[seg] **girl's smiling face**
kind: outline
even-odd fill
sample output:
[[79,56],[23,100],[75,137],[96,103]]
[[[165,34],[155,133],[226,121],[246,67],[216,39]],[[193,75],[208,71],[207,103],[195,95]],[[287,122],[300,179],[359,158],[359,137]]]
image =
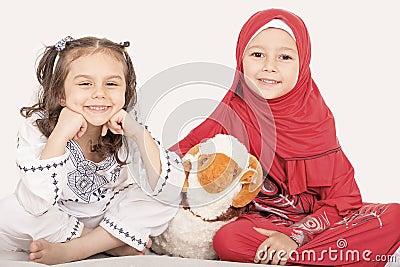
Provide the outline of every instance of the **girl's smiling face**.
[[80,57],[69,64],[69,71],[64,83],[65,93],[65,98],[61,99],[62,105],[67,107],[74,111],[83,115],[87,122],[95,126],[100,126],[104,124],[117,112],[122,109],[125,103],[125,95],[126,85],[124,67],[123,63],[111,54],[101,53],[96,53]]
[[249,43],[243,55],[243,71],[247,85],[266,99],[272,99],[283,95],[290,91],[295,86],[298,79],[299,69],[299,58],[296,43],[289,33],[281,29],[273,28],[267,28],[256,35]]

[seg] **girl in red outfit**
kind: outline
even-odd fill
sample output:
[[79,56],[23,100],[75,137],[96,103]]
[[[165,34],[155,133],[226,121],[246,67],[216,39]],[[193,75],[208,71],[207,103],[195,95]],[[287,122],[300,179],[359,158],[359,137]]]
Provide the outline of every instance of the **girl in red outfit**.
[[214,248],[221,260],[278,264],[286,264],[364,266],[384,266],[388,260],[400,262],[400,258],[389,257],[400,247],[400,231],[396,225],[400,218],[400,204],[369,204],[363,203],[354,175],[353,167],[346,157],[337,140],[333,115],[325,103],[312,77],[309,66],[311,53],[310,40],[305,24],[298,16],[280,9],[270,9],[255,13],[243,26],[238,39],[236,52],[237,66],[233,85],[211,116],[170,149],[183,155],[193,146],[220,133],[233,135],[246,145],[250,152],[258,158],[266,173],[261,192],[250,205],[248,212],[219,230],[214,239]]

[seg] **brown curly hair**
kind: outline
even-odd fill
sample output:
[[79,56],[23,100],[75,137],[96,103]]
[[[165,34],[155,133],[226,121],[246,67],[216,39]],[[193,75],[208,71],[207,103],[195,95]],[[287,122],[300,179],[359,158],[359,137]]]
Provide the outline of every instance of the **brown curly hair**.
[[[80,57],[97,53],[103,53],[114,56],[118,60],[124,64],[124,68],[126,84],[124,111],[132,107],[136,104],[137,97],[136,90],[136,76],[131,59],[125,48],[130,44],[126,42],[119,44],[111,41],[105,38],[86,37],[66,42],[65,48],[58,52],[54,45],[46,47],[41,57],[36,71],[36,75],[40,85],[40,89],[37,98],[37,103],[28,107],[22,107],[20,110],[21,115],[26,118],[30,117],[34,112],[44,112],[45,116],[36,120],[37,125],[41,132],[48,138],[58,121],[59,115],[63,107],[60,105],[60,101],[65,95],[64,86],[64,82],[69,71],[69,67],[72,62]],[[127,152],[128,148],[123,136],[114,134],[109,130],[105,136],[100,136],[98,142],[96,149],[103,157],[114,155],[119,164],[126,164],[126,160],[119,159],[118,152],[124,143]]]

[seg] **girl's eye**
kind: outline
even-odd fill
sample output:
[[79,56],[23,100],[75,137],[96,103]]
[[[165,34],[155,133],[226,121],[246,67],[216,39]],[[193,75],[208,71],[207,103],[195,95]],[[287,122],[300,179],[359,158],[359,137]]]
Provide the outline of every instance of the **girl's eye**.
[[92,84],[89,82],[82,82],[78,84],[81,86],[88,86]]
[[117,86],[117,83],[113,82],[107,82],[107,84],[105,85],[110,86]]
[[283,55],[282,56],[281,54],[280,59],[285,60],[289,60],[294,59],[290,56],[285,54]]
[[263,57],[263,54],[260,52],[254,52],[250,54],[252,55],[250,56],[259,57]]

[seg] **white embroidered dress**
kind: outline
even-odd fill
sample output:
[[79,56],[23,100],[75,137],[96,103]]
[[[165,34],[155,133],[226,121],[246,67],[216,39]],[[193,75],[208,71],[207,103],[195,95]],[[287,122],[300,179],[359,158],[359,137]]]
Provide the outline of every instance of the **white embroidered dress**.
[[[136,249],[141,250],[145,247],[150,236],[156,236],[162,233],[167,227],[168,223],[176,213],[181,199],[180,193],[185,177],[180,159],[176,154],[159,147],[162,170],[158,183],[153,191],[150,187],[144,166],[138,149],[133,139],[127,138],[129,150],[128,165],[120,165],[113,156],[109,157],[98,163],[86,159],[77,142],[70,140],[62,156],[44,160],[39,159],[47,139],[38,129],[35,122],[39,115],[36,114],[26,120],[18,132],[17,165],[20,177],[15,194],[0,202],[0,212],[4,214],[11,213],[7,224],[0,224],[0,235],[12,248],[26,250],[33,239],[45,238],[51,242],[64,242],[80,236],[84,225],[88,227],[95,227],[99,225],[111,234]],[[126,151],[120,148],[119,155],[121,159],[125,159]]]

